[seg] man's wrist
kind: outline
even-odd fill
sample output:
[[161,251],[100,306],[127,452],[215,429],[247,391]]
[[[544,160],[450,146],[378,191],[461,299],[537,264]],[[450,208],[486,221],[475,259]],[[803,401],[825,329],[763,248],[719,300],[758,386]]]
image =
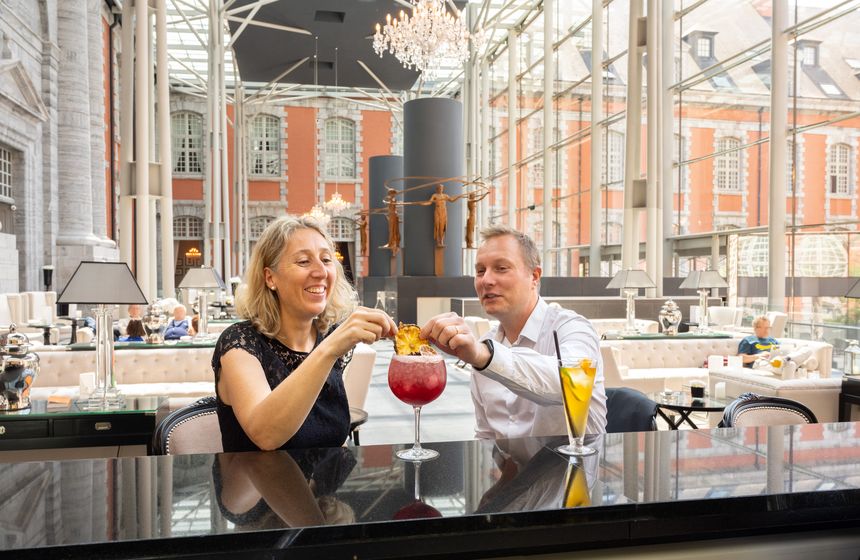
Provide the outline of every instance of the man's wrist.
[[[477,366],[475,363],[473,366],[476,371],[481,371],[485,369],[489,366],[493,359],[494,355],[494,347],[492,339],[485,339],[479,342],[484,345],[485,345],[488,351],[488,356],[485,361],[483,366]],[[481,358],[480,354],[483,354],[479,352],[479,358]]]

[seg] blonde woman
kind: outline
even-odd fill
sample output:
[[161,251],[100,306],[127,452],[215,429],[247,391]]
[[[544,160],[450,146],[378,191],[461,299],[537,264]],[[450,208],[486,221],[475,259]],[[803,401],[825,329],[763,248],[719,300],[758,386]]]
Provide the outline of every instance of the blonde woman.
[[342,376],[346,357],[358,342],[372,343],[397,332],[393,320],[382,311],[355,306],[356,294],[335,257],[333,243],[318,223],[310,218],[282,217],[268,226],[255,246],[243,284],[237,297],[237,313],[245,320],[229,327],[220,336],[213,355],[218,415],[224,451],[237,451],[339,446],[346,440],[349,427],[349,412]]

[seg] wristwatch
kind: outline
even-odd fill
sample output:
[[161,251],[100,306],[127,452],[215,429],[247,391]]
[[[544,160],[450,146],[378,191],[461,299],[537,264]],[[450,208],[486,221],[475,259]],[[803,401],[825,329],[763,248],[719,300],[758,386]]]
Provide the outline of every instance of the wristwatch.
[[490,358],[487,362],[483,367],[474,367],[473,369],[477,371],[481,371],[485,369],[489,366],[493,359],[494,355],[494,344],[492,339],[485,339],[480,342],[486,345],[489,350],[490,354]]

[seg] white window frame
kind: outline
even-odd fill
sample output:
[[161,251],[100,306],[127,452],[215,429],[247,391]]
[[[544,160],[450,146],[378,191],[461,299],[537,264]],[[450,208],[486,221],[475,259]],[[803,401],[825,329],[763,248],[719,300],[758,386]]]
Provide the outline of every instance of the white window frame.
[[735,149],[726,153],[722,153],[714,158],[714,164],[713,168],[715,189],[720,192],[727,192],[736,193],[741,191],[741,152],[739,148],[741,144],[740,139],[729,136],[718,138],[715,143],[715,151],[718,153],[728,150]]
[[356,157],[357,149],[356,124],[353,120],[341,117],[326,118],[324,131],[325,137],[325,157],[324,174],[327,179],[337,180],[356,179]]
[[851,193],[851,166],[852,150],[850,145],[846,143],[837,143],[830,146],[827,165],[828,167],[828,179],[827,192],[833,196],[849,196]]
[[696,41],[696,53],[697,57],[702,58],[711,58],[714,56],[713,51],[713,39],[709,37],[699,37]]
[[[173,173],[183,175],[201,175],[203,171],[203,120],[202,115],[189,111],[178,111],[171,114],[171,132],[173,163]],[[192,160],[196,160],[196,165],[192,164]]]
[[13,162],[12,151],[4,147],[0,147],[0,199],[4,199],[13,200],[13,175],[12,168]]
[[250,175],[257,176],[281,176],[280,120],[277,116],[265,114],[258,114],[251,119],[249,146],[249,165]]
[[249,235],[252,240],[258,240],[267,226],[276,220],[275,216],[262,216],[254,217],[249,220]]
[[801,49],[801,65],[809,67],[813,67],[818,65],[818,47],[815,45],[804,45]]
[[178,240],[199,239],[203,239],[203,219],[192,215],[180,215],[174,217],[173,228],[174,239]]
[[341,216],[334,216],[329,222],[327,228],[330,238],[335,242],[353,242],[355,238],[355,229],[356,231],[355,221],[349,218]]

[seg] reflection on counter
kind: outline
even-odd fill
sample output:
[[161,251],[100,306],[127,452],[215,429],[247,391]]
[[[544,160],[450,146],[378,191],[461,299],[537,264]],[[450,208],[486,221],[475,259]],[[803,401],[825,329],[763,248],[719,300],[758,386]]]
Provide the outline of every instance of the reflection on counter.
[[[860,484],[860,423],[847,423],[761,428],[610,434],[591,440],[599,454],[572,462],[553,450],[564,438],[434,443],[441,457],[419,466],[396,460],[392,454],[402,446],[374,446],[283,452],[132,458],[0,465],[0,523],[6,549],[172,537],[253,533],[267,529],[344,526],[380,523],[396,532],[399,523],[436,523],[456,517],[464,521],[474,515],[490,528],[496,518],[504,528],[507,516],[538,511],[561,516],[562,521],[586,509],[590,520],[603,513],[602,506],[615,506],[604,515],[618,523],[622,513],[641,515],[643,504],[655,509],[657,518],[683,518],[682,524],[696,518],[680,513],[679,502],[694,500],[696,513],[724,515],[722,498],[747,498],[733,507],[766,509],[748,511],[763,520],[775,512],[760,500],[762,494],[780,494],[782,507],[803,507],[816,492],[824,502],[836,501],[836,490],[846,507],[857,509]],[[329,537],[319,536],[318,541],[329,544]],[[408,525],[409,534],[422,526]],[[826,514],[830,507],[814,510]]]

